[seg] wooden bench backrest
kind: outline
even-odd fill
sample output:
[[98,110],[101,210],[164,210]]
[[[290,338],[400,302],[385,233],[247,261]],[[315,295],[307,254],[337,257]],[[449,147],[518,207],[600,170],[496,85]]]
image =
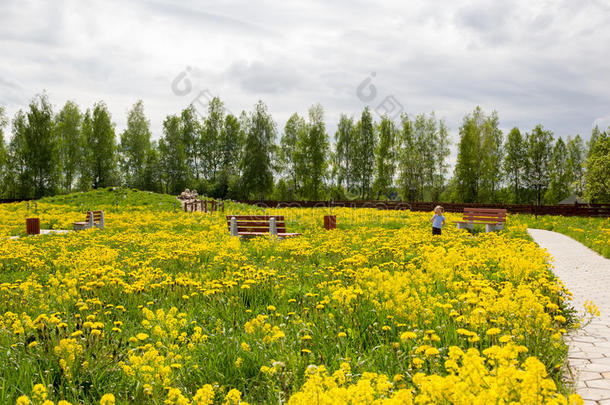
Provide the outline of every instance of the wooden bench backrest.
[[87,214],[87,218],[86,222],[88,222],[91,215],[93,215],[93,221],[94,223],[98,223],[101,222],[102,212],[103,211],[88,211]]
[[463,217],[463,221],[477,221],[500,222],[506,222],[507,209],[477,208],[464,208]]
[[273,216],[257,215],[226,215],[228,230],[231,231],[231,218],[235,217],[237,222],[238,232],[269,232],[269,221],[271,218],[275,218],[277,231],[279,233],[286,233],[286,228],[284,216],[272,215]]

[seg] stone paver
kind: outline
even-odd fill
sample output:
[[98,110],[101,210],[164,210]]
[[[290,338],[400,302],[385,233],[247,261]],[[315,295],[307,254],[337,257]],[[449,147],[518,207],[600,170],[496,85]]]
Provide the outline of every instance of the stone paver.
[[536,229],[528,229],[529,233],[536,242],[550,253],[554,260],[553,272],[573,294],[573,305],[580,315],[584,315],[584,301],[591,301],[599,308],[601,315],[583,328],[565,337],[569,346],[568,361],[577,393],[585,400],[585,404],[610,405],[610,260],[603,257],[568,236],[554,232]]
[[[40,231],[40,235],[57,234],[66,234],[74,231],[70,230],[57,230],[41,229]],[[19,239],[19,236],[10,236],[9,239],[14,240]],[[38,236],[36,235],[27,235],[30,236]]]

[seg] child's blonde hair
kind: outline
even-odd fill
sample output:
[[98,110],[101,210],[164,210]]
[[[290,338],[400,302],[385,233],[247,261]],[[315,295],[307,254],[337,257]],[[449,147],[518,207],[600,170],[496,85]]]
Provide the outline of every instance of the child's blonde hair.
[[439,205],[434,208],[434,212],[438,215],[442,214],[444,211],[443,207]]

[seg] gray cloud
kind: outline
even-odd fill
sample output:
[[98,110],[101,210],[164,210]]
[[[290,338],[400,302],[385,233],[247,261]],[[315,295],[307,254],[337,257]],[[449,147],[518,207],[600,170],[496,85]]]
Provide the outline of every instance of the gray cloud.
[[[387,96],[393,95],[410,114],[435,111],[438,117],[445,118],[455,140],[462,117],[478,104],[488,111],[497,110],[503,127],[520,126],[525,132],[540,122],[560,136],[579,133],[587,138],[594,122],[606,123],[610,114],[610,61],[607,57],[610,40],[610,5],[597,0],[544,2],[530,2],[526,0],[409,2],[319,1],[295,2],[230,0],[226,2],[149,0],[139,2],[59,0],[52,2],[5,0],[0,5],[0,103],[12,114],[25,107],[32,96],[46,89],[57,109],[70,98],[86,109],[99,99],[108,102],[119,132],[124,128],[126,112],[136,100],[143,99],[152,124],[154,136],[159,137],[164,116],[181,110],[203,89],[221,97],[232,112],[250,109],[259,98],[267,103],[280,128],[294,111],[305,115],[308,107],[319,101],[326,109],[327,128],[332,135],[341,112],[357,116],[366,103],[356,97],[356,87],[373,72],[377,98],[367,103],[374,108]],[[187,68],[192,91],[182,97],[172,93],[171,82]]]
[[231,65],[225,76],[229,80],[237,81],[245,92],[264,95],[268,93],[274,93],[292,91],[305,87],[305,83],[306,79],[296,66],[290,66],[280,62],[275,64],[256,61],[251,63],[243,61],[238,61]]

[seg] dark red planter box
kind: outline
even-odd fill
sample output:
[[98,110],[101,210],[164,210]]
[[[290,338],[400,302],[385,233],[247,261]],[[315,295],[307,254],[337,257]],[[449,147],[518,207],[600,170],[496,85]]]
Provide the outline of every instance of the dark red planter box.
[[26,218],[26,231],[28,235],[35,235],[40,234],[40,222],[39,218]]
[[336,216],[334,215],[327,215],[325,216],[324,217],[324,228],[327,230],[336,229]]

